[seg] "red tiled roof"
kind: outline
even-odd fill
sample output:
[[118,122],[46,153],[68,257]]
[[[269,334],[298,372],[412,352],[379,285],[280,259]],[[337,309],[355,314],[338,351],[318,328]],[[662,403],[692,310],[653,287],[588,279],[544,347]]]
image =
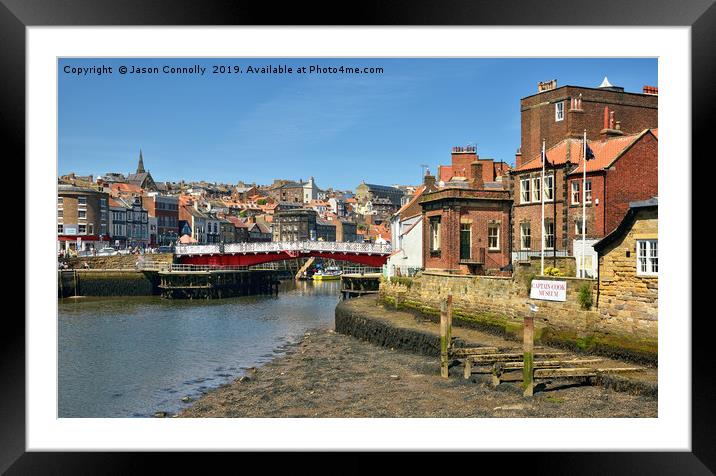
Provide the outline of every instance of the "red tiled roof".
[[[588,144],[596,158],[587,162],[587,172],[597,171],[608,167],[630,147],[650,131],[647,129],[637,134],[614,137],[604,140],[587,140]],[[571,173],[582,173],[582,165],[583,145],[580,139],[565,139],[547,150],[546,155],[549,162],[555,165],[562,165],[566,163],[568,156],[571,163],[579,165]],[[541,153],[531,160],[516,168],[515,172],[531,171],[542,168]]]

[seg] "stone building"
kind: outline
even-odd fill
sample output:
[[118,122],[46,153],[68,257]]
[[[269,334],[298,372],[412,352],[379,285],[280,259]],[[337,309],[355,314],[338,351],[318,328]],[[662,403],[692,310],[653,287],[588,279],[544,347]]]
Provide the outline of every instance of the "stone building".
[[273,224],[273,241],[305,241],[317,239],[316,230],[317,213],[313,210],[307,209],[298,209],[296,210],[284,210],[275,213]]
[[389,203],[393,209],[392,212],[396,211],[400,208],[402,199],[404,192],[400,189],[396,187],[372,184],[368,184],[364,181],[356,187],[355,196],[356,199],[359,204],[364,204],[370,201],[374,201],[377,199],[388,199],[386,200],[381,200],[381,203]]
[[599,260],[597,299],[598,308],[602,318],[607,322],[618,321],[626,325],[625,331],[647,337],[656,337],[658,323],[658,198],[630,203],[628,213],[614,230],[594,245]]
[[57,210],[57,229],[58,251],[96,249],[101,248],[101,243],[109,244],[109,195],[96,189],[60,183],[58,187]]
[[515,166],[519,168],[525,160],[530,160],[541,152],[542,139],[546,139],[546,147],[550,148],[567,138],[581,138],[585,129],[589,140],[597,140],[604,129],[620,130],[625,134],[636,134],[646,129],[658,127],[658,91],[656,87],[644,86],[642,93],[625,92],[623,88],[611,85],[606,77],[599,87],[568,86],[557,87],[557,80],[538,84],[538,93],[524,98],[520,99],[521,123],[521,146],[516,158]]
[[475,159],[466,172],[469,179],[468,183],[450,186],[425,194],[418,200],[422,210],[423,232],[423,262],[426,270],[441,271],[458,274],[485,274],[503,270],[510,262],[510,217],[512,202],[509,190],[504,188],[504,184],[496,181],[485,182],[483,164]]

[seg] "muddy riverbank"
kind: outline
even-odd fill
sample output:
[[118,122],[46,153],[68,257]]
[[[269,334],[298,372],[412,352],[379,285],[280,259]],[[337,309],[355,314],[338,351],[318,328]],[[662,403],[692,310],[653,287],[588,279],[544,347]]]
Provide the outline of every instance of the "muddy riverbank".
[[657,399],[652,396],[618,391],[602,386],[580,385],[578,381],[556,381],[540,387],[533,398],[524,398],[517,383],[503,383],[496,388],[491,388],[487,378],[477,375],[468,380],[463,379],[461,367],[452,368],[450,380],[440,378],[438,360],[434,357],[388,347],[382,347],[330,330],[317,330],[306,334],[300,342],[287,348],[286,354],[250,372],[244,377],[210,392],[179,413],[179,417],[424,417],[583,417],[657,417]]

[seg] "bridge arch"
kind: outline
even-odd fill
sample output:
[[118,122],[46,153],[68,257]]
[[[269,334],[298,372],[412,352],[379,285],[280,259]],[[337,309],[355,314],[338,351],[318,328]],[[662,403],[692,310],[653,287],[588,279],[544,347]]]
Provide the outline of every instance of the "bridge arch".
[[352,243],[310,241],[306,242],[275,242],[253,243],[235,243],[220,245],[178,245],[175,252],[178,263],[185,264],[220,266],[249,266],[276,261],[315,257],[353,262],[372,267],[380,267],[386,263],[391,251],[390,245],[386,245],[370,243]]

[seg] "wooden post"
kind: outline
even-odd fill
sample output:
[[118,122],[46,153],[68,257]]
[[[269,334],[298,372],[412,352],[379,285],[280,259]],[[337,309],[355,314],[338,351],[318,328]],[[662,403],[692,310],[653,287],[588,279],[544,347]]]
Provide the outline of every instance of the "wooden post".
[[465,357],[464,366],[464,378],[467,379],[471,378],[472,370],[472,361],[470,356]]
[[452,350],[452,331],[453,309],[453,305],[452,296],[451,294],[447,296],[447,340],[448,350]]
[[534,384],[533,381],[534,373],[534,356],[533,352],[534,344],[534,317],[530,314],[524,317],[524,341],[523,345],[524,353],[523,382],[524,391],[523,396],[532,396]]
[[447,379],[449,375],[448,368],[448,322],[447,301],[442,299],[440,309],[440,360],[441,376]]

